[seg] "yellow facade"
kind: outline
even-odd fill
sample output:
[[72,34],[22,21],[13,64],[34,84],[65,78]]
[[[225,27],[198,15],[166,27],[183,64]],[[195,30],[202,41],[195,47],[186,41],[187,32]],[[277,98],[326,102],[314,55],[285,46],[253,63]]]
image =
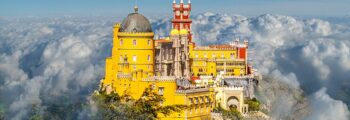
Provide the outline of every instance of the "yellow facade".
[[[155,70],[157,66],[155,48],[162,48],[160,44],[155,44],[154,33],[150,29],[150,25],[147,19],[141,15],[136,12],[136,13],[129,14],[128,18],[121,24],[116,24],[113,29],[113,45],[111,57],[106,59],[105,73],[105,77],[101,82],[101,87],[108,93],[114,92],[120,95],[128,94],[135,99],[139,99],[146,88],[150,86],[150,85],[155,87],[159,94],[164,96],[165,100],[162,104],[165,105],[172,105],[177,104],[190,106],[189,108],[179,113],[173,113],[169,116],[160,115],[161,119],[180,119],[207,120],[211,119],[210,115],[216,100],[216,94],[213,86],[201,86],[199,87],[190,83],[190,87],[186,88],[184,87],[179,89],[178,80],[182,79],[182,77],[176,79],[173,74],[168,76],[159,76],[162,74],[155,74]],[[246,59],[239,59],[239,54],[238,47],[196,47],[193,42],[186,41],[184,38],[190,38],[190,30],[182,29],[173,29],[170,33],[171,36],[179,35],[178,42],[174,42],[173,39],[167,38],[162,42],[171,43],[170,50],[167,48],[167,54],[174,54],[171,50],[176,50],[181,54],[180,46],[184,45],[186,49],[182,51],[187,58],[185,59],[181,58],[170,60],[163,60],[170,63],[163,63],[166,65],[172,64],[182,60],[189,61],[189,67],[185,68],[190,68],[190,75],[187,79],[192,77],[207,76],[216,76],[220,73],[223,73],[227,76],[240,76],[248,74],[247,71],[247,63]],[[184,69],[184,66],[188,66],[188,62],[179,68]],[[170,70],[174,68],[169,67]],[[181,64],[176,65],[181,66]]]
[[205,88],[194,91],[188,90],[189,91],[177,90],[177,87],[175,79],[171,77],[154,76],[154,44],[153,33],[133,33],[119,32],[120,24],[115,24],[114,29],[112,55],[113,56],[106,59],[105,79],[102,81],[102,85],[108,93],[113,92],[117,93],[120,95],[129,94],[135,99],[139,99],[146,88],[151,85],[156,86],[157,90],[164,96],[165,100],[163,105],[171,105],[178,104],[191,106],[190,108],[179,113],[174,113],[169,116],[160,115],[161,119],[180,119],[178,120],[187,119],[199,120],[202,119],[210,119],[210,113],[214,104],[214,98],[213,89],[209,88]]
[[215,49],[207,47],[201,47],[193,48],[193,46],[191,50],[190,48],[190,58],[192,58],[191,64],[191,69],[193,76],[197,77],[201,75],[208,76],[217,76],[222,70],[226,75],[235,76],[246,75],[246,64],[244,59],[238,59],[238,52],[236,49],[226,48],[215,48]]

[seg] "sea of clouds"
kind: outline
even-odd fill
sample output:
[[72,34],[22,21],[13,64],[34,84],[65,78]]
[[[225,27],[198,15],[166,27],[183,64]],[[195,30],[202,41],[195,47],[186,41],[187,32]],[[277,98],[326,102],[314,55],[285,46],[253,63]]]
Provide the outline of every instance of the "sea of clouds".
[[[0,18],[0,101],[4,110],[6,118],[17,119],[23,119],[30,115],[33,105],[40,106],[41,115],[45,111],[53,109],[57,111],[62,109],[71,113],[61,115],[69,119],[87,118],[88,115],[82,106],[77,109],[70,109],[72,105],[82,104],[86,102],[89,95],[98,88],[99,81],[104,75],[104,61],[106,57],[110,56],[112,44],[112,25],[120,19],[110,18],[74,17],[63,17],[59,18]],[[261,74],[277,76],[281,81],[296,89],[302,89],[310,102],[312,110],[307,119],[329,120],[327,119],[348,120],[350,116],[348,107],[350,100],[350,18],[340,23],[330,20],[309,18],[305,19],[288,16],[267,14],[253,17],[248,17],[236,15],[204,13],[193,16],[193,26],[194,40],[199,45],[230,43],[237,38],[249,40],[250,46],[249,55],[254,66]],[[170,27],[170,18],[165,17],[161,18],[151,18],[152,25],[156,33],[160,36],[166,36]],[[278,104],[289,106],[290,102],[286,101]],[[273,116],[277,120],[282,114]]]

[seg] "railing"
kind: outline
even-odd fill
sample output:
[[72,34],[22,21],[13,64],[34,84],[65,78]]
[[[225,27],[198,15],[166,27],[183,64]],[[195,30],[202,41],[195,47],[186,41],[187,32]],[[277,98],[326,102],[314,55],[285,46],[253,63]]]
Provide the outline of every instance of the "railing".
[[244,76],[222,76],[225,78],[240,79],[243,79],[241,80],[246,79],[250,79],[254,78],[254,75],[248,75]]
[[243,90],[245,88],[241,87],[229,86],[231,87],[222,87],[223,90]]
[[194,93],[201,92],[205,92],[209,91],[209,88],[194,88],[196,89],[192,89],[180,90],[176,90],[176,93],[181,94]]
[[119,78],[131,78],[132,77],[131,74],[126,74],[118,73],[117,76]]
[[212,76],[200,76],[200,79],[212,79],[214,77]]
[[175,76],[152,76],[154,77],[142,78],[142,81],[174,81],[176,79]]
[[231,47],[233,48],[218,48],[204,47],[197,47],[193,49],[196,50],[236,50],[236,48]]

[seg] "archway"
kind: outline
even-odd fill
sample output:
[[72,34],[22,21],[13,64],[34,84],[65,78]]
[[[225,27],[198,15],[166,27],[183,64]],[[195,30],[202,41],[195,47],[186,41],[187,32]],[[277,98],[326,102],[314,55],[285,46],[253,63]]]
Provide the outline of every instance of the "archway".
[[227,105],[228,109],[235,109],[239,108],[239,99],[237,97],[233,96],[232,96],[228,98],[227,101]]

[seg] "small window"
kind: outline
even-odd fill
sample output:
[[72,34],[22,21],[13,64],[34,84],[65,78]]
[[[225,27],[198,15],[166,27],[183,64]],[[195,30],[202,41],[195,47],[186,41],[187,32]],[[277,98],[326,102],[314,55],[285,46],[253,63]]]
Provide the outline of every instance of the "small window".
[[133,65],[133,69],[136,70],[136,65]]
[[146,44],[150,45],[151,44],[151,40],[148,40],[148,43]]
[[207,54],[205,52],[204,57],[205,58],[207,58]]
[[121,54],[120,57],[120,61],[123,61],[123,58]]
[[147,60],[150,61],[151,60],[151,56],[149,55],[148,54]]
[[159,95],[164,95],[164,87],[159,87],[158,92]]
[[137,60],[137,56],[135,54],[133,57],[133,61],[136,62]]
[[133,44],[134,46],[137,45],[137,41],[135,40],[133,40]]
[[195,57],[196,58],[198,58],[198,54],[196,52]]
[[232,52],[230,55],[231,59],[235,58],[234,57],[234,54]]
[[124,44],[123,43],[123,39],[120,39],[120,45]]
[[224,58],[224,54],[222,54],[221,57]]

